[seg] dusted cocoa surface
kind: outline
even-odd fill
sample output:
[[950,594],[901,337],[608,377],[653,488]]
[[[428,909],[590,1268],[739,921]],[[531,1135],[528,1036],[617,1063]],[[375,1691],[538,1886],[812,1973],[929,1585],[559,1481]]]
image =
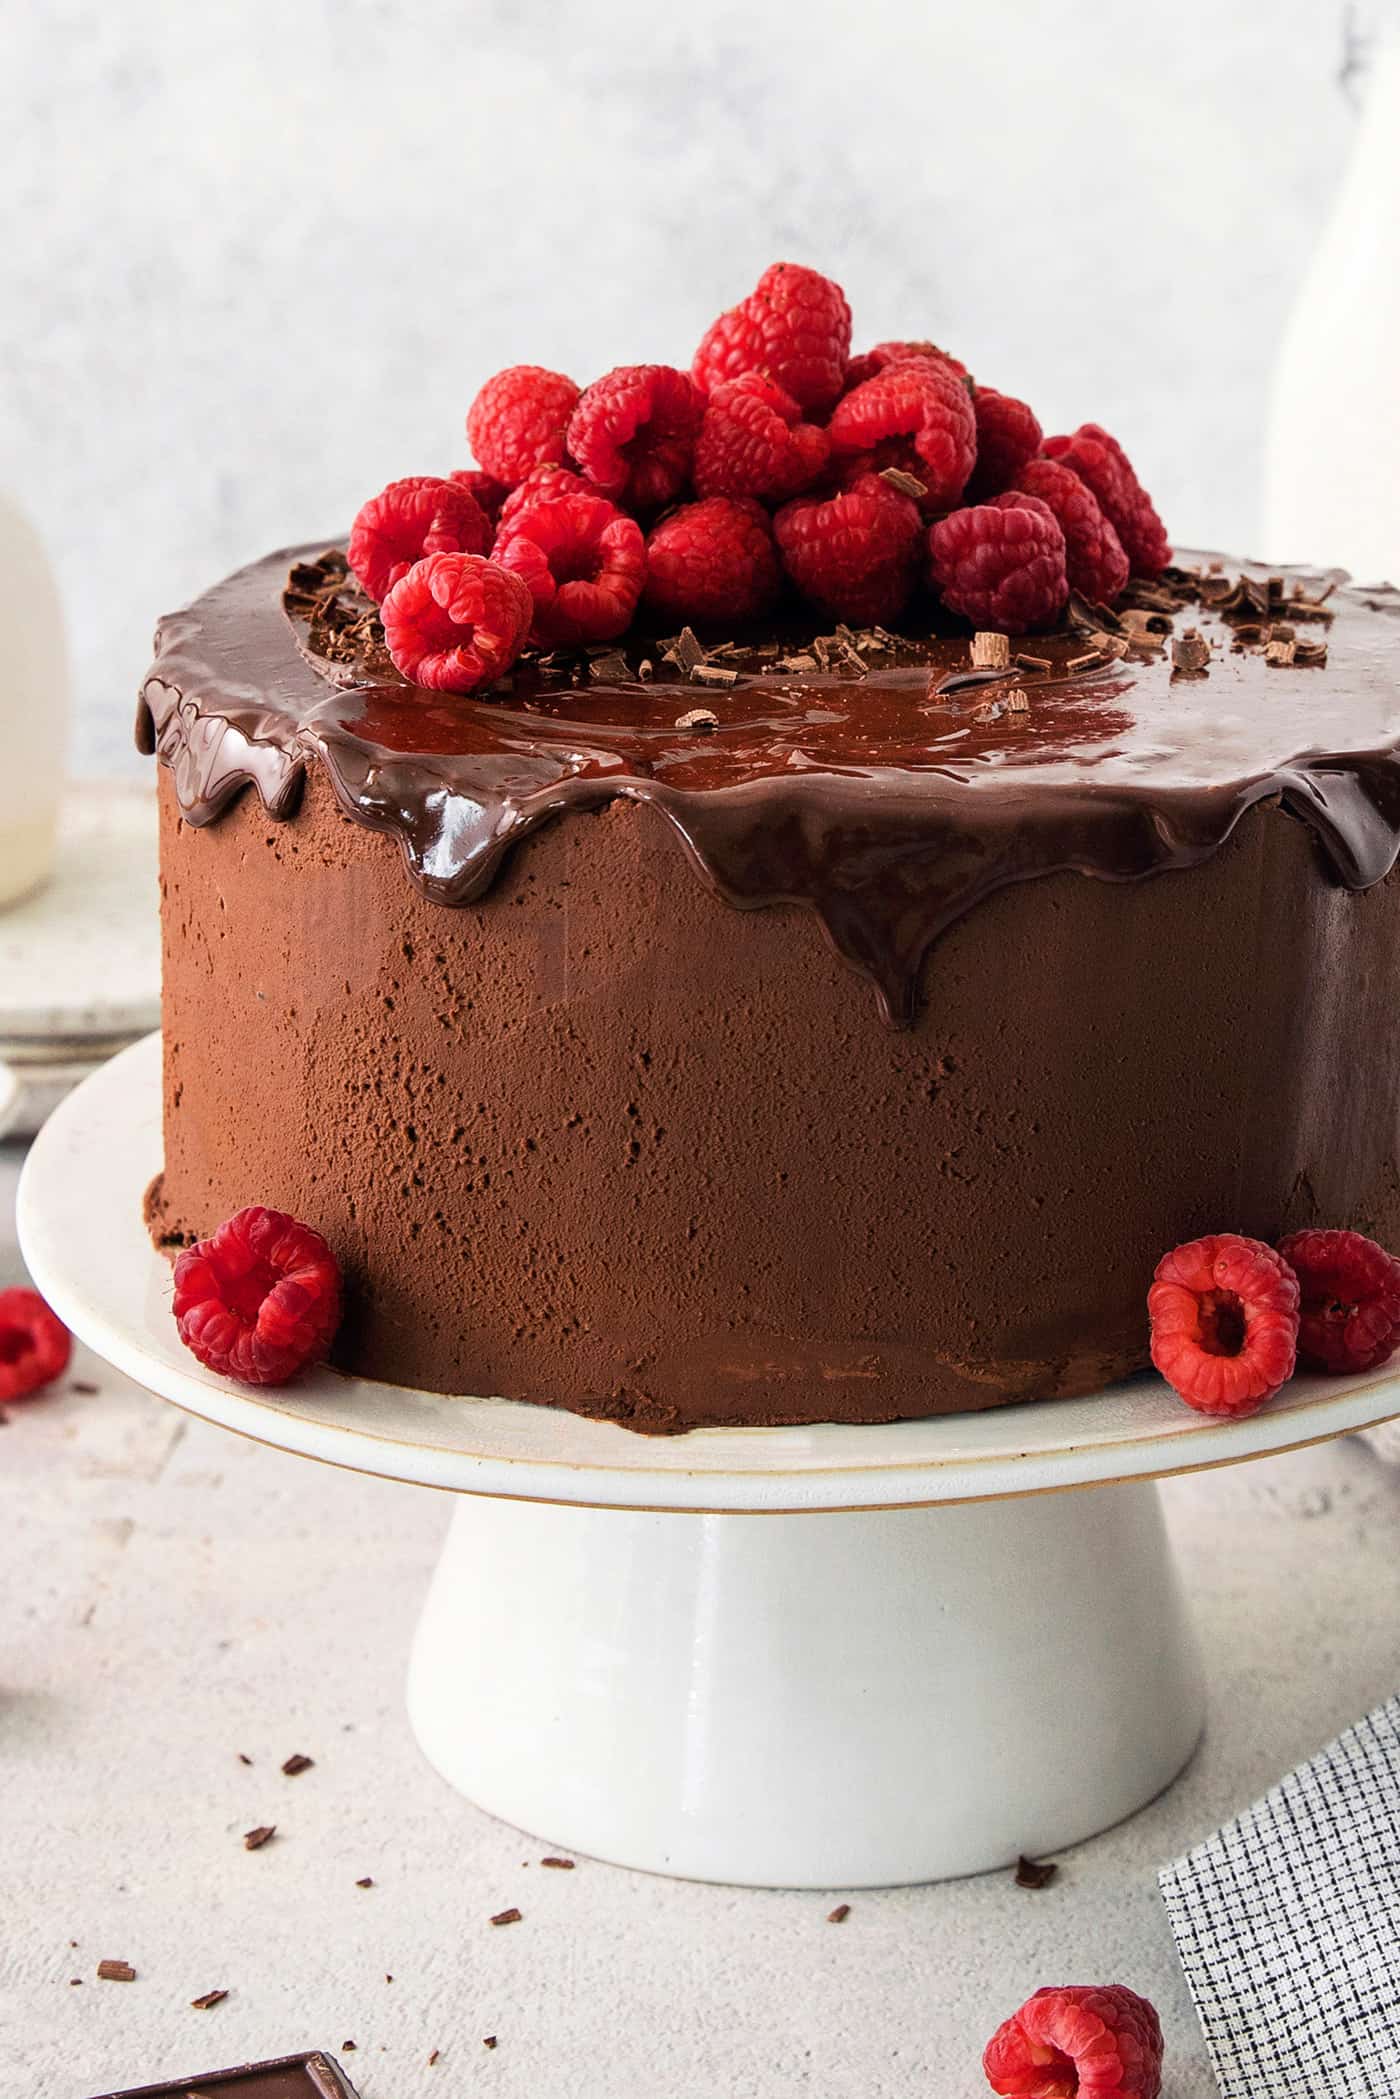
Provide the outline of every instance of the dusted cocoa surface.
[[698,879],[666,813],[630,798],[544,827],[511,855],[479,901],[450,909],[406,881],[396,844],[345,813],[313,753],[298,813],[279,823],[248,793],[202,830],[182,820],[169,771],[162,777],[167,1169],[152,1198],[152,1227],[167,1241],[202,1233],[249,1200],[287,1207],[326,1233],[347,1267],[352,1310],[335,1351],[343,1368],[427,1389],[531,1398],[662,1430],[696,1424],[892,1418],[1092,1390],[1145,1361],[1144,1287],[1164,1246],[1224,1225],[1267,1237],[1311,1221],[1342,1221],[1400,1243],[1400,1020],[1394,993],[1400,883],[1392,876],[1359,893],[1338,886],[1309,827],[1262,802],[1201,865],[1129,883],[1061,873],[999,889],[942,931],[924,963],[913,1025],[891,1030],[809,911],[789,905],[737,912]]

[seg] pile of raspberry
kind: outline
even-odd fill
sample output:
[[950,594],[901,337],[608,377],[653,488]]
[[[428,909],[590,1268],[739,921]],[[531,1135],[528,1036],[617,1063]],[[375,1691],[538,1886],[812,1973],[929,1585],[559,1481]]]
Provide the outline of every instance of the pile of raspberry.
[[943,609],[981,629],[1016,634],[1054,627],[1071,592],[1110,606],[1132,576],[1155,577],[1170,559],[1166,531],[1121,446],[1096,423],[1049,439],[1025,402],[977,383],[961,362],[929,341],[888,341],[852,357],[850,308],[839,285],[806,266],[778,263],[705,333],[688,372],[658,363],[617,367],[586,387],[539,365],[512,366],[487,381],[465,419],[477,467],[393,482],[359,510],[349,544],[349,564],[380,608],[389,656],[406,679],[439,691],[469,692],[500,679],[525,649],[552,650],[620,640],[635,622],[732,629],[805,604],[821,620],[889,625]]

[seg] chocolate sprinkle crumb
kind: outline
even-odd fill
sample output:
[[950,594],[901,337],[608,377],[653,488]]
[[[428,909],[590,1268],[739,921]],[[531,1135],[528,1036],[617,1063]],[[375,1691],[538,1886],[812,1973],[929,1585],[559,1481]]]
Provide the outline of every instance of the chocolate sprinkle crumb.
[[845,1922],[851,1911],[851,1904],[842,1901],[828,1915],[826,1921],[832,1924],[840,1924]]
[[237,1756],[239,1762],[246,1767],[252,1767],[253,1763],[253,1759],[245,1753],[238,1751]]
[[493,2034],[483,2037],[482,2045],[487,2049],[494,2050],[498,2044],[497,2036]]
[[251,1851],[260,1849],[275,1835],[276,1825],[262,1825],[245,1832],[243,1839],[244,1849]]
[[99,1961],[96,1972],[98,1979],[128,1983],[135,1980],[137,1972],[126,1960],[106,1958]]
[[1051,1861],[1040,1862],[1021,1855],[1013,1872],[1016,1886],[1037,1891],[1046,1887],[1057,1877],[1058,1865]]
[[440,2057],[440,2050],[434,2047],[427,2056],[427,2065],[431,2067],[437,2063]]
[[503,1926],[513,1924],[522,1920],[522,1913],[518,1907],[511,1907],[491,1916],[490,1921],[492,1926]]
[[374,1886],[373,1878],[369,1876],[365,1876],[356,1880],[355,1886],[364,1889],[369,1888]]
[[229,1993],[226,1989],[213,1989],[191,2001],[191,2007],[202,2011],[206,2011],[226,1999]]
[[575,1869],[576,1862],[572,1859],[556,1856],[546,1856],[539,1861],[543,1867],[571,1871]]
[[880,478],[898,492],[916,501],[923,499],[928,494],[927,485],[914,475],[897,468],[887,468],[880,471]]
[[297,1753],[288,1757],[281,1766],[282,1774],[292,1778],[308,1769],[313,1767],[313,1759],[301,1753]]
[[100,1388],[96,1383],[85,1380],[74,1380],[71,1384],[69,1389],[75,1394],[85,1396],[94,1396],[98,1394]]

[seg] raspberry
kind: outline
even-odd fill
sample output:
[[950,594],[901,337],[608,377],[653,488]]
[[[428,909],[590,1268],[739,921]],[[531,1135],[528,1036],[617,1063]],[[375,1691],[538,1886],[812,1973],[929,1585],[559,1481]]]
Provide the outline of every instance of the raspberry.
[[465,488],[475,499],[490,524],[494,526],[498,519],[502,504],[508,493],[507,485],[477,468],[453,470],[448,477],[450,481]]
[[946,605],[982,628],[1020,634],[1052,623],[1067,598],[1064,534],[1048,506],[1034,496],[1009,493],[994,498],[988,503],[955,511],[931,527],[928,539],[932,579]]
[[685,484],[704,405],[703,397],[686,374],[664,365],[619,366],[591,385],[581,397],[568,426],[569,450],[587,478],[605,494],[636,508],[658,508],[673,499]]
[[575,471],[559,465],[545,465],[534,469],[515,489],[507,494],[500,508],[497,523],[497,538],[503,533],[523,508],[543,498],[551,499],[567,495],[585,495],[595,497],[597,492],[591,484]]
[[1033,458],[1018,471],[1013,489],[1041,498],[1055,515],[1065,536],[1067,577],[1070,587],[1095,604],[1111,604],[1128,581],[1129,563],[1118,536],[1088,485],[1066,466],[1047,458]]
[[827,434],[814,424],[801,421],[796,401],[762,373],[749,373],[715,387],[706,406],[694,453],[693,480],[698,496],[758,496],[783,501],[810,486],[824,470],[830,452]]
[[520,578],[480,556],[448,553],[432,555],[417,564],[392,588],[381,609],[387,647],[394,665],[406,678],[432,690],[468,692],[502,674],[518,656],[529,629],[533,608],[532,594]]
[[1285,1260],[1262,1242],[1230,1232],[1205,1237],[1176,1247],[1159,1261],[1148,1297],[1152,1362],[1187,1403],[1202,1413],[1239,1418],[1253,1413],[1277,1392],[1293,1373],[1299,1328],[1299,1282]]
[[1152,2004],[1121,1984],[1099,1987],[1065,1986],[1038,1989],[996,2032],[983,2053],[983,2069],[994,2091],[1008,2099],[1145,2099],[1156,2099],[1160,2092],[1163,2042],[1158,2016]]
[[721,623],[750,621],[769,609],[777,597],[780,578],[768,517],[755,499],[713,496],[671,511],[653,530],[647,542],[647,602],[664,619]]
[[967,367],[959,360],[929,341],[886,341],[878,344],[871,350],[849,361],[844,375],[843,390],[849,391],[891,364],[923,359],[943,365],[965,381],[968,377]]
[[492,558],[527,586],[532,605],[532,638],[545,646],[614,639],[630,625],[646,576],[646,557],[641,527],[593,492],[538,499],[521,507],[501,532]]
[[1116,530],[1134,574],[1155,577],[1169,561],[1171,549],[1164,526],[1121,446],[1101,426],[1086,422],[1071,436],[1056,436],[1046,440],[1042,452],[1072,469],[1093,491],[1106,517]]
[[575,383],[564,375],[531,364],[508,367],[488,380],[474,399],[466,419],[467,437],[484,471],[511,488],[516,485],[537,465],[564,461],[566,429],[580,392]]
[[50,1383],[67,1367],[71,1354],[71,1336],[37,1292],[19,1286],[0,1291],[0,1401],[24,1398]]
[[1400,1341],[1400,1262],[1374,1241],[1348,1229],[1311,1229],[1295,1233],[1281,1241],[1278,1252],[1296,1275],[1300,1289],[1299,1361],[1305,1368],[1337,1374],[1372,1370],[1388,1360]]
[[784,569],[799,589],[828,614],[863,623],[892,623],[903,612],[915,584],[922,526],[917,506],[874,473],[863,473],[832,496],[798,498],[778,511],[772,523]]
[[696,383],[709,394],[723,382],[751,371],[763,371],[790,395],[804,411],[828,409],[841,394],[850,345],[851,311],[838,284],[801,264],[775,263],[765,271],[753,293],[710,325],[696,353],[691,370]]
[[[876,452],[881,445],[897,439],[911,440],[917,457],[915,470],[927,489],[927,501],[935,509],[947,509],[959,500],[976,457],[976,420],[972,402],[965,385],[950,372],[922,359],[889,365],[840,400],[827,427],[834,458],[840,459]],[[874,464],[895,463],[881,456]]]
[[979,388],[974,397],[977,451],[976,463],[967,487],[967,501],[981,502],[1012,487],[1025,464],[1034,458],[1041,445],[1043,435],[1039,421],[1026,403],[990,388]]
[[253,1385],[280,1385],[327,1353],[341,1316],[341,1274],[334,1256],[321,1235],[287,1215],[257,1205],[239,1211],[208,1238],[181,1253],[174,1267],[174,1313],[182,1342],[208,1369]]
[[367,593],[379,603],[401,576],[426,555],[441,552],[486,553],[492,536],[487,518],[471,492],[448,478],[417,476],[395,481],[361,507],[352,526],[348,547],[349,564]]

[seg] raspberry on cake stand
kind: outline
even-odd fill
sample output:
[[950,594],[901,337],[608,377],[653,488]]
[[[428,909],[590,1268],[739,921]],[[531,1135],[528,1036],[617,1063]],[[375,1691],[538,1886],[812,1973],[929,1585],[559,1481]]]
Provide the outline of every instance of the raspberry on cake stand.
[[451,1784],[484,1809],[548,1842],[635,1868],[737,1884],[821,1887],[918,1882],[990,1869],[1083,1840],[1142,1806],[1175,1777],[1197,1744],[1205,1708],[1200,1668],[1154,1480],[1320,1441],[1400,1413],[1400,1371],[1297,1380],[1266,1410],[1242,1421],[1203,1420],[1149,1375],[1087,1398],[873,1426],[706,1430],[661,1440],[543,1406],[426,1394],[319,1371],[271,1395],[211,1375],[181,1348],[170,1313],[171,1275],[140,1227],[140,1194],[161,1160],[159,1040],[152,1035],[95,1073],[54,1113],[30,1151],[17,1206],[22,1247],[36,1285],[86,1343],[150,1391],[212,1422],[290,1452],[459,1495],[409,1661],[408,1716],[426,1755]]

